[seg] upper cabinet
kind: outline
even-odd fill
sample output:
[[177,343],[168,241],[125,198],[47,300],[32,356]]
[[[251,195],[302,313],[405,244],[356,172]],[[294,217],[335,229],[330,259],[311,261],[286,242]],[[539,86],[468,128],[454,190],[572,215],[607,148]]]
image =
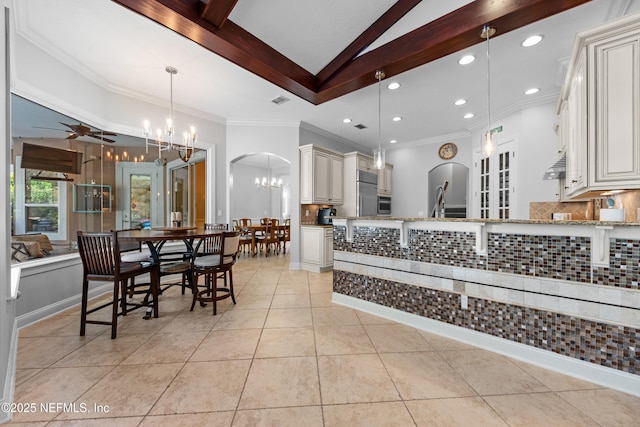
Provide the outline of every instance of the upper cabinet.
[[392,196],[392,179],[393,165],[389,164],[386,164],[384,169],[377,170],[378,176],[378,195],[385,196]]
[[640,14],[635,14],[609,23],[601,27],[578,34],[575,41],[574,49],[558,107],[560,117],[559,146],[566,150],[567,164],[565,189],[567,198],[588,197],[610,190],[640,188]]
[[300,203],[305,204],[319,204],[342,205],[344,200],[344,191],[343,189],[344,177],[343,159],[342,154],[326,149],[310,145],[300,146],[300,174],[301,178],[300,185]]

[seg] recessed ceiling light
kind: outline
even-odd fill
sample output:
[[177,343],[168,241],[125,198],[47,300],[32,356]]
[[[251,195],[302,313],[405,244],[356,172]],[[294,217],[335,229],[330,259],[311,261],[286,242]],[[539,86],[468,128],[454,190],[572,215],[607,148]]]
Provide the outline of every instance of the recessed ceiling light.
[[471,63],[475,60],[475,56],[473,55],[466,55],[462,57],[461,57],[458,62],[461,65],[466,65]]
[[525,91],[526,96],[527,95],[531,95],[539,92],[540,89],[538,88],[531,88]]
[[454,102],[454,103],[457,107],[458,106],[466,104],[467,101],[464,99],[459,99]]
[[389,144],[393,144],[397,143],[397,140],[393,139],[389,141],[391,143]]
[[392,82],[388,84],[388,89],[393,90],[397,89],[401,86],[400,83],[396,82]]
[[395,117],[394,116],[392,120],[395,122],[401,121],[402,119],[402,117],[398,116]]
[[350,123],[353,121],[349,118],[344,118],[343,121],[343,123]]
[[542,41],[543,37],[544,36],[538,35],[533,35],[524,40],[521,44],[524,47],[530,47],[535,45]]
[[474,117],[474,114],[472,113],[468,113],[464,115],[464,118],[467,119]]

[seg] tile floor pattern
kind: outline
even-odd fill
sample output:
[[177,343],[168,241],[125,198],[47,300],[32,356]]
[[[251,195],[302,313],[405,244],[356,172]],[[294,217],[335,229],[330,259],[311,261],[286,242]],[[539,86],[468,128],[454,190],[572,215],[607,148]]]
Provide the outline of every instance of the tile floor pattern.
[[190,295],[182,296],[178,288],[172,288],[161,297],[161,317],[143,321],[141,311],[120,319],[117,340],[110,340],[108,327],[88,324],[88,336],[79,337],[79,308],[72,309],[20,330],[14,403],[36,403],[37,411],[16,413],[10,424],[36,426],[350,426],[636,426],[640,417],[640,398],[607,389],[429,333],[331,303],[332,273],[319,274],[288,270],[289,256],[241,258],[233,271],[238,305],[226,300],[219,305],[217,317],[212,316],[211,305],[189,312]]

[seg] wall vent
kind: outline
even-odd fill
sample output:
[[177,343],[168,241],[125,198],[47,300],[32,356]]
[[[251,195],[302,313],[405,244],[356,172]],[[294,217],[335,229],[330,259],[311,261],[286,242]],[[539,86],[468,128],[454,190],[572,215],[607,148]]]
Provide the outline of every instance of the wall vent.
[[365,129],[368,127],[362,124],[358,124],[353,126],[358,129]]
[[271,99],[271,102],[277,105],[280,105],[289,101],[290,99],[282,95],[275,98]]

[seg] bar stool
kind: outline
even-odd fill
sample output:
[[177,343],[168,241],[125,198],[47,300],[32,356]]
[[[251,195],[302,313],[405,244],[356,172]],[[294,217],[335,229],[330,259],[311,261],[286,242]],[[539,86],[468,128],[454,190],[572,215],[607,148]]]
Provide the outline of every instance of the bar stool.
[[[77,236],[78,247],[83,266],[83,281],[81,311],[81,322],[80,335],[84,337],[86,330],[86,324],[99,324],[111,326],[111,338],[115,340],[117,329],[117,319],[119,315],[125,316],[129,312],[138,308],[153,306],[154,317],[158,317],[159,272],[158,265],[147,262],[122,262],[117,236],[117,232],[97,232],[89,233],[78,231]],[[88,287],[89,281],[113,282],[113,296],[111,301],[88,310]],[[150,273],[150,283],[136,284],[135,288],[147,287],[146,296],[143,302],[127,302],[127,292],[126,285],[128,280],[146,273]],[[111,322],[87,319],[87,315],[106,307],[112,304],[112,317]],[[153,303],[149,303],[149,296],[152,296]]]
[[[231,297],[234,304],[236,303],[233,284],[232,268],[236,261],[239,249],[240,239],[240,233],[236,231],[225,232],[220,235],[221,239],[219,245],[220,250],[215,253],[206,253],[204,248],[207,246],[213,248],[216,244],[202,243],[209,239],[215,240],[215,236],[201,241],[195,251],[194,265],[193,269],[195,277],[195,287],[191,309],[193,312],[196,302],[200,302],[202,306],[206,302],[213,302],[213,315],[217,315],[217,301]],[[198,290],[198,278],[203,275],[205,276],[204,290]],[[218,287],[217,282],[218,278],[224,278],[224,287]],[[201,251],[205,254],[199,257]],[[219,291],[224,294],[218,295]]]

